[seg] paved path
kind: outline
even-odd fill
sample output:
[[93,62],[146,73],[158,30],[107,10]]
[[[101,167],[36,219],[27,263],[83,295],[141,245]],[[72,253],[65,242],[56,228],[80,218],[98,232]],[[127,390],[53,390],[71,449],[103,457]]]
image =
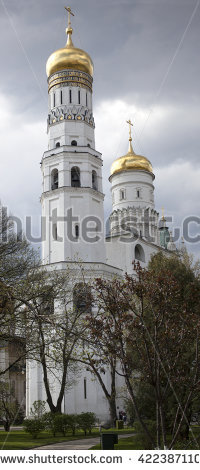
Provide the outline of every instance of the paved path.
[[[94,438],[90,438],[63,442],[48,445],[35,448],[33,449],[38,450],[87,450],[96,445],[100,443],[100,437],[92,437]],[[132,436],[134,434],[120,434],[119,433],[118,438],[124,438]]]

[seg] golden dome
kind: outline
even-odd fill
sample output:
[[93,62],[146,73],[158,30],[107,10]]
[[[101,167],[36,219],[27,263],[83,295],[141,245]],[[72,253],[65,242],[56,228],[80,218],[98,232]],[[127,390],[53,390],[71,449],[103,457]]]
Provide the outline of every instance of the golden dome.
[[51,54],[47,61],[46,68],[47,78],[54,73],[64,70],[69,69],[77,70],[85,72],[92,76],[93,76],[93,63],[90,57],[86,52],[81,49],[74,47],[71,37],[73,31],[70,23],[66,31],[68,37],[67,42],[64,48],[59,49]]
[[150,162],[146,157],[139,155],[135,154],[133,150],[131,140],[132,142],[132,138],[130,136],[129,141],[129,150],[127,154],[119,158],[114,161],[111,167],[111,175],[123,171],[139,170],[143,170],[147,171],[151,173],[153,172],[152,166]]

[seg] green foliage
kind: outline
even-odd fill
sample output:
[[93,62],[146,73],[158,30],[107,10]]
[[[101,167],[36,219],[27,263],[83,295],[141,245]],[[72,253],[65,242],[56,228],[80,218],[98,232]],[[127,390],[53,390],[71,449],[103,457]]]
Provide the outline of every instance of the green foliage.
[[[151,449],[152,447],[152,445],[148,437],[144,431],[143,427],[141,425],[137,420],[134,424],[135,429],[138,441],[142,444],[142,448],[145,449]],[[152,436],[155,441],[156,441],[156,421],[150,420],[146,420],[145,423],[151,436]]]
[[79,427],[83,430],[85,435],[87,434],[87,431],[91,434],[92,427],[95,425],[96,421],[96,417],[94,413],[90,412],[82,412],[81,414],[77,415],[77,420]]
[[19,406],[14,397],[14,393],[13,393],[12,389],[10,389],[9,383],[5,381],[0,381],[0,419],[3,423],[5,431],[9,431],[11,425],[15,420],[15,416],[16,418],[19,408]]
[[23,425],[25,432],[29,433],[35,439],[41,431],[43,431],[45,427],[44,423],[42,419],[26,419],[23,421]]
[[[135,378],[134,383],[134,387],[136,395],[136,400],[139,412],[142,418],[145,419],[156,420],[155,399],[155,395],[154,388],[149,384]],[[126,412],[129,417],[130,424],[134,422],[136,418],[135,410],[133,402],[129,399],[126,399],[125,406]]]
[[34,401],[32,408],[30,410],[31,413],[30,413],[32,417],[38,419],[40,418],[45,414],[46,408],[45,410],[46,401],[38,400],[36,401]]
[[75,435],[76,428],[78,427],[78,415],[73,414],[69,415],[70,414],[64,414],[54,413],[48,412],[43,415],[43,420],[45,427],[46,430],[50,430],[53,436],[55,437],[56,433],[61,433],[65,436],[67,432],[71,430],[72,434]]
[[77,415],[73,414],[68,414],[64,415],[65,417],[65,425],[67,430],[71,430],[72,434],[75,435],[75,432],[78,425],[77,420]]
[[60,416],[59,415],[51,413],[52,412],[48,412],[43,415],[42,420],[44,424],[45,429],[50,431],[55,438],[56,433],[58,430],[58,426],[56,422],[56,416]]

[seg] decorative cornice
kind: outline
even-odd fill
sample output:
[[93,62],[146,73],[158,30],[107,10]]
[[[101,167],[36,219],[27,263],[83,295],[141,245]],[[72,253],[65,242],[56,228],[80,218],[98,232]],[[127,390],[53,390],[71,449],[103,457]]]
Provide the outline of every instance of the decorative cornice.
[[63,187],[59,187],[56,189],[47,191],[42,193],[41,198],[41,202],[44,198],[48,198],[50,196],[55,196],[60,194],[61,193],[70,193],[81,197],[81,194],[87,193],[89,191],[90,194],[95,197],[101,199],[99,200],[104,200],[104,194],[89,187],[79,187],[65,186],[61,186]]
[[83,72],[76,70],[63,70],[63,71],[55,73],[49,77],[48,82],[48,91],[49,93],[52,88],[57,88],[65,86],[74,86],[84,88],[92,92],[92,85],[93,81],[92,77],[88,74],[82,71]]
[[48,116],[47,122],[48,126],[52,125],[59,122],[59,123],[63,121],[75,121],[73,120],[80,122],[84,121],[92,127],[94,128],[95,127],[94,118],[92,112],[85,106],[75,105],[69,106],[71,105],[61,105],[52,110],[50,114]]

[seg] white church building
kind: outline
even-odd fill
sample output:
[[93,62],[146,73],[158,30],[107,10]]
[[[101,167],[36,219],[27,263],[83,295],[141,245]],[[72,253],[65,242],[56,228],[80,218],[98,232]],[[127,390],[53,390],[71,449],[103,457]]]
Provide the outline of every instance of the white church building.
[[[107,279],[133,272],[133,260],[139,260],[142,266],[146,266],[152,255],[161,250],[167,253],[175,249],[164,220],[159,221],[159,215],[154,206],[154,176],[151,163],[146,157],[135,154],[132,146],[131,123],[129,119],[129,146],[127,154],[116,159],[112,164],[109,179],[111,185],[112,203],[112,211],[110,215],[110,233],[104,237],[104,200],[102,174],[102,156],[95,147],[95,129],[92,99],[93,77],[93,63],[89,55],[81,49],[75,47],[72,41],[72,29],[70,19],[70,9],[68,9],[67,43],[64,47],[52,53],[48,59],[46,67],[48,82],[48,147],[42,158],[41,166],[42,174],[42,193],[41,197],[42,215],[45,222],[42,250],[43,264],[49,269],[68,269],[69,265],[75,269],[75,260],[77,256],[82,262],[86,281],[102,276]],[[101,387],[85,367],[72,390],[66,392],[62,408],[63,412],[72,413],[79,413],[83,411],[93,411],[101,419],[106,419],[109,409]],[[35,399],[46,400],[46,397],[41,366],[37,363],[29,362],[27,366],[27,388],[26,393],[27,415]],[[54,384],[54,395],[56,398],[56,384]],[[120,390],[121,383],[117,386]]]

